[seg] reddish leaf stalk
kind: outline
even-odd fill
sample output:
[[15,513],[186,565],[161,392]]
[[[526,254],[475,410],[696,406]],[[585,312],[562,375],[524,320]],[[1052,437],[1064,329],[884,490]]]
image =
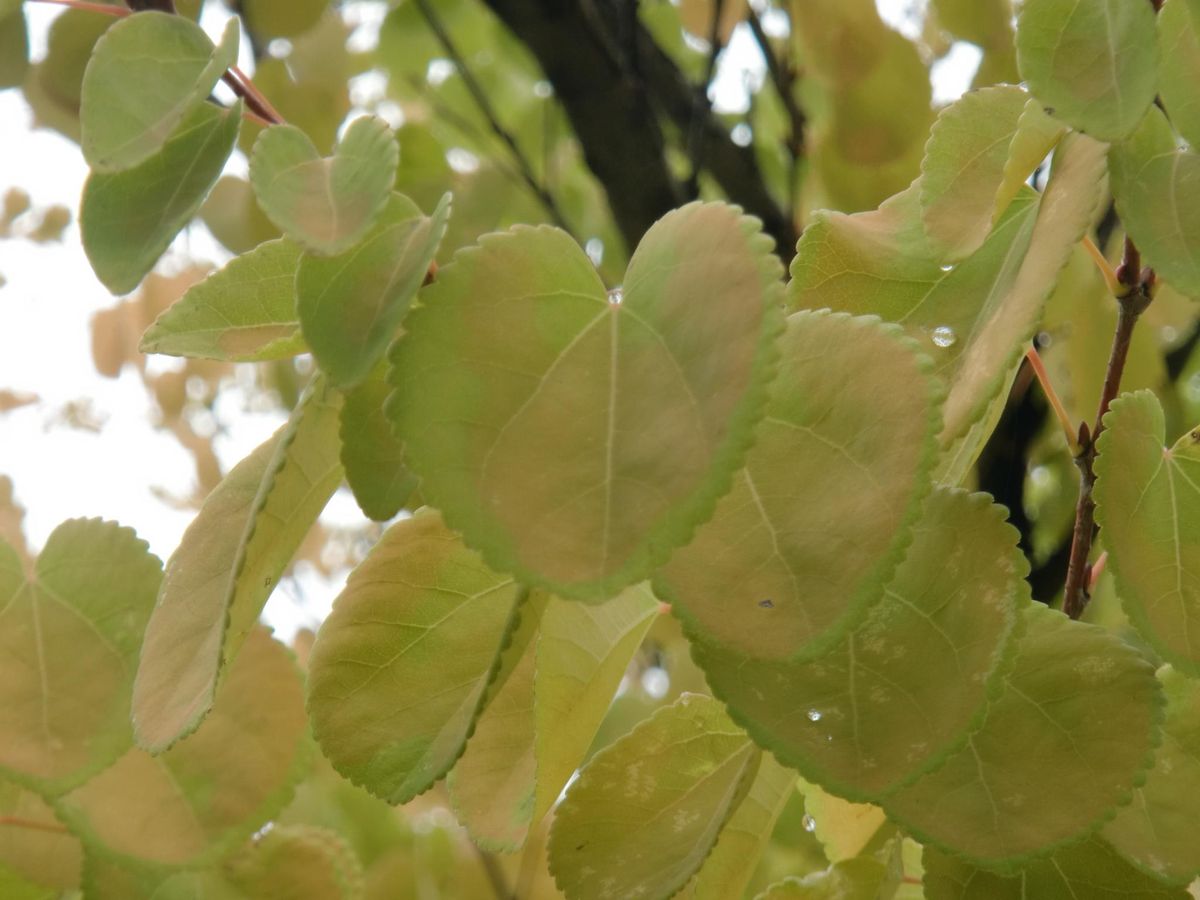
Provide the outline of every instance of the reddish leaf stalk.
[[63,834],[67,833],[68,829],[60,824],[35,821],[14,816],[6,816],[0,816],[0,826],[10,826],[59,834]]

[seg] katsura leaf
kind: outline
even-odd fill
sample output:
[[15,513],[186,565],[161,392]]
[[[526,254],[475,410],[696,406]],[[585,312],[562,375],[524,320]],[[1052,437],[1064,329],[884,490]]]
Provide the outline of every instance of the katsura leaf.
[[133,290],[182,228],[189,222],[218,178],[234,145],[240,124],[242,105],[241,101],[226,110],[204,102],[192,110],[159,151],[136,166],[117,173],[92,172],[85,184],[80,214],[83,245],[96,275],[111,292],[119,294]]
[[308,826],[280,826],[274,828],[233,855],[225,864],[226,878],[247,900],[357,900],[363,895],[363,868],[354,852],[338,834],[328,829]]
[[[761,744],[811,780],[851,799],[876,800],[937,765],[979,722],[1006,656],[1020,606],[1027,602],[1026,565],[1003,509],[992,504],[986,495],[941,489],[929,497],[904,561],[863,623],[842,637],[824,654],[807,662],[776,662],[722,652],[699,640],[692,649],[715,694],[729,705],[731,715]],[[816,529],[828,537],[827,526]]]
[[1112,147],[1109,157],[1113,196],[1123,224],[1148,265],[1178,290],[1190,296],[1200,296],[1200,154],[1179,148],[1171,126],[1161,111],[1153,107],[1129,139]]
[[301,253],[299,246],[287,239],[276,239],[262,244],[248,252],[231,260],[226,266],[191,288],[159,317],[144,334],[139,348],[142,352],[244,362],[287,358],[306,351],[296,314],[295,277]]
[[329,5],[329,0],[243,0],[242,14],[250,31],[260,38],[293,37],[304,33],[316,25]]
[[1105,418],[1106,429],[1098,443],[1095,496],[1098,515],[1121,603],[1135,626],[1163,658],[1188,674],[1200,674],[1200,448],[1200,428],[1184,435],[1169,450],[1165,446],[1164,411],[1153,393],[1144,389],[1116,399]]
[[1155,99],[1158,57],[1154,8],[1148,3],[1129,3],[1124,0],[1025,0],[1018,22],[1016,39],[1018,67],[1033,94],[1057,117],[1078,130],[1104,141],[1120,140],[1132,132]]
[[599,900],[610,897],[670,897],[683,887],[709,855],[722,829],[749,791],[759,766],[760,752],[728,719],[718,702],[701,695],[685,694],[671,706],[664,707],[626,735],[596,754],[580,773],[557,812],[549,841],[550,868],[558,885],[569,900]]
[[1157,673],[1167,701],[1162,740],[1146,782],[1135,789],[1132,803],[1118,811],[1116,817],[1104,827],[1102,837],[1124,858],[1157,878],[1172,882],[1187,883],[1200,874],[1200,850],[1194,838],[1195,823],[1200,812],[1200,684],[1165,665]]
[[424,292],[392,354],[394,391],[388,410],[426,496],[493,567],[566,598],[600,600],[643,578],[706,517],[742,458],[769,374],[779,311],[778,264],[756,220],[741,216],[736,206],[696,203],[669,213],[647,232],[633,258],[621,293],[608,296],[589,260],[567,234],[551,228],[519,228],[482,238],[481,245],[459,252]]
[[250,162],[250,179],[262,210],[285,234],[315,253],[335,256],[360,241],[388,203],[399,156],[398,143],[387,124],[375,116],[363,116],[351,123],[330,158],[323,158],[305,132],[292,125],[275,125],[264,130],[256,140]]
[[1086,898],[1090,900],[1188,900],[1191,896],[1185,888],[1169,886],[1139,871],[1119,857],[1110,846],[1095,837],[1057,852],[1047,859],[1031,864],[1008,876],[983,869],[929,847],[924,850],[924,884],[927,900],[1026,900],[1030,898]]
[[1119,805],[1126,803],[1150,764],[1160,715],[1160,696],[1151,665],[1134,649],[1098,627],[1074,621],[1038,603],[1024,610],[1026,630],[1012,671],[979,730],[938,769],[889,797],[883,805],[890,816],[912,836],[980,865],[1007,871],[1096,831]]
[[381,358],[393,338],[436,253],[446,229],[450,208],[448,193],[431,216],[424,216],[412,201],[400,194],[392,194],[390,202],[379,215],[374,226],[349,251],[330,257],[304,254],[295,278],[297,312],[303,334],[321,368],[339,388],[349,388],[361,382]]
[[183,17],[154,11],[132,15],[112,25],[96,44],[84,74],[81,93],[81,145],[85,159],[96,172],[118,172],[136,167],[164,149],[184,121],[191,120],[225,70],[237,61],[239,31],[235,19],[227,22],[220,45],[215,46],[199,26]]
[[923,224],[932,248],[951,263],[976,252],[1031,173],[1059,139],[1066,128],[1046,115],[1024,90],[1009,84],[971,92],[943,110],[933,126],[923,162],[920,192]]
[[[59,900],[62,894],[79,888],[83,855],[82,847],[77,837],[67,831],[50,804],[33,792],[12,782],[0,781],[0,814],[6,821],[30,823],[35,827],[5,826],[0,834],[0,873],[7,869],[23,880],[43,887],[46,892],[45,900]],[[0,888],[7,887],[0,877]],[[7,900],[8,894],[0,893]]]
[[20,559],[9,545],[0,541],[0,730],[0,773],[50,797],[75,787],[112,762],[130,746],[129,695],[137,663],[138,648],[161,578],[161,563],[129,529],[96,519],[66,521],[51,533],[31,573],[23,573]]
[[895,889],[895,876],[884,863],[870,857],[860,857],[837,862],[824,871],[810,874],[801,878],[789,877],[768,887],[756,900],[875,900],[892,896]]
[[60,815],[82,839],[88,852],[135,863],[197,866],[218,858],[259,828],[283,807],[311,760],[299,673],[288,651],[263,629],[255,629],[229,668],[209,717],[196,732],[156,757],[134,747],[108,769],[59,801]]
[[1171,0],[1162,6],[1157,18],[1160,59],[1158,89],[1174,129],[1193,147],[1200,146],[1200,99],[1194,87],[1200,81],[1200,2],[1196,0]]
[[804,825],[819,843],[827,859],[834,863],[859,856],[877,837],[883,829],[889,828],[886,815],[881,808],[872,804],[855,803],[829,793],[817,785],[800,779],[797,787],[803,796],[806,818]]
[[764,659],[812,658],[828,648],[863,617],[868,606],[880,597],[910,537],[910,529],[928,489],[941,388],[929,374],[929,363],[894,326],[882,326],[877,320],[802,311],[791,316],[780,346],[782,363],[754,445],[729,494],[719,502],[714,516],[658,573],[655,586],[700,639]]
[[206,501],[167,564],[163,586],[146,632],[133,700],[134,729],[139,745],[158,753],[195,729],[211,708],[223,668],[234,658],[285,568],[342,479],[337,432],[340,397],[319,378],[309,386],[285,427],[231,470]]
[[386,365],[380,363],[374,368],[368,377],[344,395],[340,424],[341,459],[347,481],[361,510],[369,517],[377,521],[385,521],[394,517],[411,498],[418,485],[418,479],[406,467],[403,444],[394,436],[384,410],[384,404],[391,391],[386,379]]
[[427,511],[391,526],[352,575],[318,634],[309,663],[308,704],[314,732],[326,756],[344,776],[391,803],[403,803],[432,786],[459,758],[484,704],[486,688],[495,675],[522,590],[510,577],[493,573],[444,526],[437,514]]

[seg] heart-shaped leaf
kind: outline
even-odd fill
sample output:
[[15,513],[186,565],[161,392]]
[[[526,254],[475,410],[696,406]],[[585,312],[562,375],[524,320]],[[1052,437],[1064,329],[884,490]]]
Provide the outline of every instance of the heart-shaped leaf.
[[482,238],[480,246],[460,251],[422,296],[393,352],[389,413],[425,495],[494,568],[568,598],[603,599],[645,576],[706,517],[740,462],[765,392],[780,313],[779,264],[757,221],[722,203],[694,203],[668,214],[648,231],[631,260],[624,287],[609,297],[588,258],[567,234],[552,228],[519,228]]
[[446,229],[450,208],[450,194],[445,195],[431,217],[423,215],[413,202],[401,194],[392,194],[389,204],[380,214],[377,223],[352,249],[331,258],[307,254],[301,259],[296,278],[297,311],[302,332],[318,363],[335,385],[343,389],[355,386],[368,375],[393,338],[436,253]]
[[135,167],[162,149],[183,121],[203,103],[222,73],[237,60],[239,34],[236,19],[228,20],[220,45],[216,47],[198,25],[182,16],[148,10],[113,24],[96,44],[84,74],[81,93],[81,144],[84,157],[96,172],[115,172]]
[[348,249],[363,237],[388,202],[400,151],[390,128],[378,117],[366,116],[355,120],[347,129],[330,158],[323,158],[304,131],[290,125],[278,125],[265,129],[256,140],[250,160],[250,179],[263,212],[287,235],[318,254],[333,255]]

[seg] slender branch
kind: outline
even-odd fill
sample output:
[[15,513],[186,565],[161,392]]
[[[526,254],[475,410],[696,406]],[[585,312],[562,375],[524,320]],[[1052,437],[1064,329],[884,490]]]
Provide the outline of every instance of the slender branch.
[[54,833],[67,833],[68,829],[60,824],[35,821],[15,816],[3,815],[0,818],[0,826],[9,826]]
[[1074,460],[1081,477],[1066,583],[1064,589],[1063,611],[1074,620],[1080,617],[1090,599],[1089,588],[1092,581],[1092,566],[1087,562],[1095,535],[1094,464],[1096,456],[1095,443],[1104,430],[1104,417],[1119,391],[1135,325],[1151,301],[1155,284],[1155,276],[1153,270],[1141,268],[1140,254],[1132,241],[1126,237],[1122,262],[1115,271],[1118,284],[1118,318],[1095,420],[1090,430],[1086,424],[1080,425],[1079,442],[1081,449]]
[[249,107],[252,101],[260,115],[274,124],[285,124],[285,120],[262,92],[256,86],[248,75],[235,64],[230,69],[226,74],[232,73],[244,90],[240,95],[246,98]]
[[1081,448],[1077,442],[1076,431],[1067,412],[1050,379],[1043,362],[1036,348],[1032,347],[1026,351],[1026,358],[1037,378],[1052,408],[1062,427],[1073,456],[1078,454]]
[[696,88],[695,110],[688,128],[687,143],[687,151],[691,166],[691,172],[685,188],[690,196],[697,196],[699,176],[703,166],[704,147],[703,134],[703,120],[711,113],[711,101],[709,93],[716,70],[717,62],[723,46],[720,36],[720,24],[725,0],[714,0],[710,28],[709,39],[710,49],[703,78]]
[[427,24],[451,60],[455,65],[476,105],[487,120],[492,130],[508,148],[519,170],[522,179],[548,212],[555,224],[567,231],[571,231],[562,212],[554,198],[537,179],[532,166],[511,132],[502,125],[486,93],[469,67],[429,0],[416,0],[416,4]]
[[795,204],[799,178],[800,162],[804,154],[805,135],[807,124],[807,117],[797,102],[793,91],[796,79],[796,72],[792,65],[780,59],[774,48],[758,14],[751,7],[747,7],[747,22],[764,59],[775,90],[789,118],[790,128],[788,147],[792,162],[789,180],[789,216],[795,222]]

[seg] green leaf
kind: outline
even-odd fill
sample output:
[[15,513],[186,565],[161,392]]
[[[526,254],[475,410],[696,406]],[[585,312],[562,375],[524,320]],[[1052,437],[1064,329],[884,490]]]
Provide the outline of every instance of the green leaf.
[[1131,3],[1124,0],[1025,0],[1018,23],[1016,41],[1020,74],[1035,96],[1065,123],[1102,141],[1120,140],[1132,132],[1155,99],[1158,57],[1154,8],[1150,3]]
[[1098,442],[1096,498],[1097,520],[1103,530],[1117,591],[1127,615],[1145,638],[1163,658],[1189,674],[1200,674],[1200,545],[1196,537],[1200,524],[1200,471],[1191,463],[1200,463],[1200,428],[1184,435],[1169,450],[1164,447],[1165,426],[1162,408],[1152,392],[1143,390],[1117,398],[1105,418],[1106,429]]
[[931,245],[948,261],[959,261],[978,249],[1029,176],[1063,134],[1064,127],[1047,116],[1025,91],[1015,86],[1005,85],[974,91],[944,109],[933,126],[923,162],[920,192],[923,224]]
[[701,639],[765,659],[810,658],[826,650],[861,619],[894,573],[929,485],[941,388],[929,374],[929,364],[895,326],[882,326],[876,319],[804,312],[792,315],[781,343],[782,365],[755,442],[731,491],[718,504],[715,514],[656,576],[656,588]]
[[240,10],[248,28],[255,36],[267,40],[278,37],[293,37],[309,30],[319,21],[329,4],[329,0],[242,0]]
[[861,857],[837,862],[824,871],[811,874],[802,878],[790,877],[767,888],[755,900],[879,900],[892,896],[895,890],[893,875],[884,863],[868,857]]
[[1160,714],[1160,696],[1151,666],[1135,649],[1096,626],[1073,621],[1038,603],[1024,610],[1026,631],[1020,642],[1015,665],[981,727],[944,765],[888,798],[884,805],[890,817],[914,837],[981,865],[1004,871],[1096,831],[1118,806],[1128,802],[1151,760]]
[[[987,495],[940,489],[929,497],[904,561],[863,624],[844,636],[826,653],[809,662],[776,662],[724,653],[700,641],[692,649],[715,695],[728,703],[732,717],[761,744],[807,778],[853,800],[875,800],[931,769],[962,743],[981,718],[1005,662],[1019,607],[1027,602],[1026,563],[1016,544],[1016,533]],[[830,529],[822,523],[814,530],[828,539]]]
[[955,267],[922,246],[916,184],[872,212],[849,216],[833,213],[820,214],[805,231],[793,262],[789,298],[793,307],[831,308],[902,323],[933,357],[936,371],[949,385],[940,444],[948,448],[986,414],[992,398],[998,393],[1036,329],[1045,301],[1074,246],[1092,223],[1104,174],[1104,146],[1080,134],[1069,134],[1057,147],[1047,188],[1038,203],[1030,190],[1019,193],[980,249]]
[[204,102],[193,110],[159,152],[133,168],[110,174],[93,172],[85,184],[80,218],[84,249],[97,275],[109,290],[118,294],[132,291],[181,229],[188,223],[217,179],[233,147],[239,129],[242,107],[241,101],[226,110]]
[[81,93],[81,143],[84,156],[95,172],[118,172],[136,167],[164,149],[185,121],[194,121],[195,113],[226,69],[236,62],[238,50],[238,24],[233,18],[227,22],[220,45],[215,47],[201,28],[184,17],[152,11],[132,15],[112,25],[96,44],[83,78]]
[[341,458],[347,481],[361,510],[369,517],[377,521],[385,521],[394,517],[408,502],[420,482],[406,467],[403,445],[394,435],[383,409],[391,388],[387,382],[387,366],[380,362],[366,378],[345,394],[340,426]]
[[931,848],[925,848],[923,859],[925,868],[924,881],[927,900],[1026,900],[1030,898],[1084,898],[1088,900],[1188,900],[1191,896],[1185,888],[1168,886],[1140,872],[1119,857],[1111,848],[1096,838],[1091,838],[1024,868],[1009,876],[977,868],[969,863]]
[[1175,129],[1192,147],[1200,146],[1200,99],[1194,87],[1200,81],[1200,0],[1171,0],[1164,4],[1158,15],[1158,39],[1160,54],[1158,90]]
[[432,216],[424,216],[410,199],[394,193],[374,225],[353,248],[337,256],[326,257],[304,254],[296,275],[297,312],[303,334],[318,364],[340,388],[353,387],[364,379],[386,351],[427,272],[445,232],[450,209],[450,194],[445,195]]
[[750,789],[762,754],[728,719],[718,702],[701,695],[685,694],[671,706],[663,707],[625,736],[596,754],[580,772],[557,811],[549,842],[550,868],[560,889],[571,900],[587,900],[616,897],[670,897],[686,884],[710,853],[722,829]]
[[323,158],[304,131],[289,125],[275,125],[264,130],[256,140],[250,160],[250,180],[263,211],[284,233],[314,252],[325,255],[340,254],[362,239],[388,202],[398,160],[399,148],[387,123],[372,115],[357,118],[346,130],[330,158]]
[[1165,665],[1157,673],[1167,701],[1161,744],[1156,753],[1154,766],[1143,785],[1134,789],[1133,803],[1117,811],[1116,817],[1104,827],[1103,836],[1120,855],[1151,875],[1166,881],[1187,883],[1200,874],[1200,850],[1194,838],[1195,823],[1200,815],[1200,684]]
[[27,22],[23,8],[18,4],[14,9],[6,11],[0,8],[0,90],[21,85],[29,68],[29,46]]
[[15,550],[0,541],[0,735],[0,766],[4,774],[48,796],[57,796],[81,783],[112,762],[130,746],[129,699],[141,637],[161,578],[161,563],[129,529],[96,519],[66,521],[50,535],[32,573],[26,578]]
[[445,528],[436,514],[428,511],[393,525],[354,571],[319,632],[309,661],[308,706],[315,734],[325,754],[342,775],[391,803],[403,803],[432,786],[459,758],[483,705],[486,688],[495,675],[522,588],[510,577],[491,572]]
[[1200,296],[1200,154],[1179,148],[1171,126],[1161,111],[1154,107],[1147,115],[1130,139],[1112,147],[1109,158],[1113,194],[1121,220],[1148,265],[1180,291],[1191,296]]
[[[477,843],[498,850],[515,850],[523,845],[530,828],[542,820],[586,755],[633,656],[658,612],[658,602],[645,585],[638,585],[601,604],[581,604],[550,597],[542,599],[540,616],[527,611],[501,670],[510,669],[494,697],[490,699],[463,756],[450,776],[451,792],[459,817]],[[507,660],[515,651],[520,660]]]
[[262,607],[312,525],[341,481],[337,428],[340,396],[318,378],[311,383],[286,425],[233,469],[206,501],[167,564],[163,586],[146,632],[133,698],[134,731],[139,745],[158,753],[195,729],[211,708],[219,679],[257,620]]
[[288,358],[306,350],[297,320],[294,281],[302,250],[286,238],[263,243],[251,251],[231,260],[226,266],[192,287],[177,301],[159,316],[143,336],[139,348],[141,352],[243,362]]
[[725,900],[743,896],[784,807],[795,793],[796,773],[776,762],[770,755],[764,754],[754,781],[747,794],[722,830],[716,845],[695,876],[676,896],[680,900]]
[[356,900],[363,895],[362,868],[353,851],[338,834],[326,829],[308,826],[277,826],[231,857],[225,865],[228,880],[249,900]]
[[229,667],[210,715],[197,731],[157,757],[135,747],[111,767],[58,802],[60,815],[84,842],[87,851],[115,859],[154,864],[198,866],[217,858],[258,829],[283,807],[311,760],[299,673],[288,651],[260,628],[251,632],[243,649]]
[[621,302],[609,297],[587,257],[565,233],[548,227],[520,228],[482,238],[480,245],[458,253],[424,292],[392,354],[390,416],[427,497],[493,567],[566,598],[600,600],[647,576],[708,514],[743,456],[771,368],[779,311],[778,263],[757,220],[742,216],[735,206],[695,203],[669,213],[648,231],[629,265]]

